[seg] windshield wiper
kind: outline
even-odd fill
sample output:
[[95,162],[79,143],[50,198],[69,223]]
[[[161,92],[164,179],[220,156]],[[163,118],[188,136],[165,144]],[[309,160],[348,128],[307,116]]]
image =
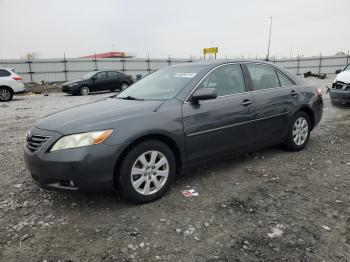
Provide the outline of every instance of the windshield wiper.
[[138,98],[131,96],[128,96],[124,97],[117,97],[118,99],[133,100],[143,101],[145,99]]

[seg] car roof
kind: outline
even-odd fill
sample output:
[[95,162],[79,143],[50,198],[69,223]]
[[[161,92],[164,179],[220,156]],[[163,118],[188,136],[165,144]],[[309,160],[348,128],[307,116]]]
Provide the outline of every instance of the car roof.
[[174,65],[170,67],[197,66],[205,66],[210,70],[218,66],[223,64],[236,63],[258,63],[267,65],[271,66],[279,71],[280,71],[289,77],[296,85],[305,84],[306,81],[282,67],[270,61],[258,60],[247,60],[237,59],[235,60],[217,59],[215,60],[204,60],[179,64]]
[[94,72],[98,73],[101,72],[120,72],[117,70],[110,69],[110,70],[105,69],[107,70],[103,70],[91,71]]
[[276,66],[276,65],[271,62],[267,61],[259,60],[246,60],[238,59],[234,60],[222,59],[216,59],[214,60],[203,60],[192,62],[182,63],[171,66],[171,67],[190,66],[215,66],[228,63],[248,63],[252,62],[257,63],[262,63],[271,65]]

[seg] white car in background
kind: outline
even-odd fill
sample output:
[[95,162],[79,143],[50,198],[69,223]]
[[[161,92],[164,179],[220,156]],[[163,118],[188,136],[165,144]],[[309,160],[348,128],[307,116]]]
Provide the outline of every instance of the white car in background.
[[327,91],[329,92],[332,104],[349,104],[350,106],[350,63],[343,68],[345,69],[339,69],[335,72],[337,75],[331,87]]
[[18,75],[14,72],[14,69],[8,68],[0,68],[0,102],[4,102],[12,100],[14,94],[24,93],[25,91],[25,87],[23,82],[23,78]]

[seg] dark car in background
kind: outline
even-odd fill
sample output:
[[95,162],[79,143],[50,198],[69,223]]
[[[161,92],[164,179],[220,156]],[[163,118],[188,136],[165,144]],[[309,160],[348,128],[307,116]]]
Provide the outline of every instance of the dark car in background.
[[331,88],[328,89],[330,96],[332,104],[350,104],[350,64],[346,65],[343,70],[335,70],[337,75],[333,83],[332,84]]
[[62,91],[65,93],[72,94],[87,95],[91,92],[100,91],[104,91],[108,90],[112,92],[116,90],[123,90],[130,86],[133,82],[132,77],[117,71],[107,70],[97,71],[90,72],[82,76],[81,78],[67,82],[62,85]]
[[143,203],[158,199],[167,192],[175,178],[176,174],[196,165],[227,155],[251,151],[277,144],[284,144],[288,149],[296,151],[303,149],[309,141],[310,133],[320,121],[323,111],[323,101],[320,87],[306,81],[271,63],[258,61],[219,61],[215,60],[183,64],[162,69],[147,76],[119,94],[102,100],[58,112],[47,116],[38,122],[28,131],[24,148],[25,163],[34,181],[41,187],[51,190],[94,192],[112,192],[116,189],[126,198],[134,202]]

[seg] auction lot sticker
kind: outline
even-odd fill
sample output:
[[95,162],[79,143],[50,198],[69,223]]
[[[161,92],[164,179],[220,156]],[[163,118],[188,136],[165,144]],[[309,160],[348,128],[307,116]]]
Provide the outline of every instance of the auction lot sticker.
[[193,78],[197,73],[177,73],[174,77],[189,78]]

